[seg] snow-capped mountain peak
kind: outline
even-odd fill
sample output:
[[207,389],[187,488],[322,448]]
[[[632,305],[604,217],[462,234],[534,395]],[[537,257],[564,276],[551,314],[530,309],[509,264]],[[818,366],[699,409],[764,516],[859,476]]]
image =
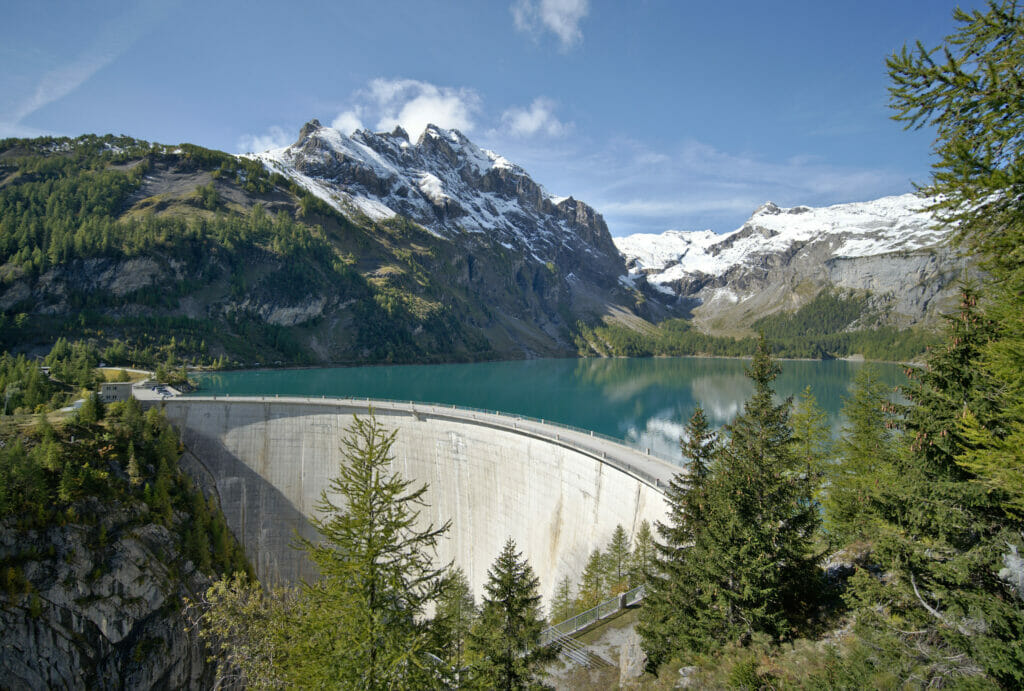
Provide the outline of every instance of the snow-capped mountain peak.
[[[659,292],[696,307],[698,318],[716,304],[740,305],[751,318],[783,307],[789,309],[796,307],[797,286],[806,282],[893,296],[895,305],[912,322],[931,309],[931,299],[948,285],[945,274],[939,280],[931,274],[938,270],[948,273],[955,262],[934,262],[934,254],[949,254],[944,245],[949,229],[938,225],[926,208],[932,201],[909,194],[818,208],[803,206],[784,208],[770,201],[759,207],[742,227],[720,236],[709,231],[669,231],[659,234],[639,234],[615,239],[634,280],[642,279]],[[917,295],[914,305],[902,298],[921,285],[928,285],[927,296]]]
[[588,205],[569,197],[552,196],[522,169],[499,154],[479,147],[458,130],[428,125],[414,143],[400,126],[389,133],[360,129],[348,135],[313,120],[302,127],[298,141],[287,147],[250,155],[272,170],[290,178],[344,214],[381,221],[398,215],[412,220],[440,238],[458,243],[473,242],[514,250],[531,261],[565,268],[565,275],[588,276],[602,284],[616,285],[625,268],[602,217]]

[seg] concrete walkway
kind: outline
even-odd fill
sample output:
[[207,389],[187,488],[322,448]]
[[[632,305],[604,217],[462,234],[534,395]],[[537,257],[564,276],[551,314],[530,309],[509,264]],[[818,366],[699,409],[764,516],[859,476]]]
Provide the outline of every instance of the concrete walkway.
[[495,411],[484,411],[437,404],[358,398],[326,398],[271,396],[200,396],[174,397],[175,404],[210,401],[248,403],[271,402],[338,407],[352,410],[358,414],[367,414],[370,408],[379,412],[405,413],[418,419],[440,418],[497,428],[540,439],[572,449],[618,469],[663,492],[673,476],[683,471],[681,467],[602,435],[549,422]]

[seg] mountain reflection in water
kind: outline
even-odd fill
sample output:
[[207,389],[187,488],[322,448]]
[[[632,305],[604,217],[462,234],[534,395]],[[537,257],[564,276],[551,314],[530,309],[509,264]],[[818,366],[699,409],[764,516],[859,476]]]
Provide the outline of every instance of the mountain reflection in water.
[[[347,396],[419,401],[486,409],[540,418],[587,429],[624,440],[630,446],[650,450],[653,454],[681,463],[679,440],[684,426],[699,402],[713,426],[727,424],[739,413],[754,388],[744,373],[749,361],[723,358],[617,358],[613,359],[550,359],[464,364],[380,366],[294,370],[263,370],[228,372],[200,375],[201,389],[197,394]],[[839,410],[861,363],[841,361],[784,361],[775,387],[780,399],[798,394],[808,384],[837,434],[841,425]],[[893,387],[906,381],[900,365],[875,364],[882,380]]]

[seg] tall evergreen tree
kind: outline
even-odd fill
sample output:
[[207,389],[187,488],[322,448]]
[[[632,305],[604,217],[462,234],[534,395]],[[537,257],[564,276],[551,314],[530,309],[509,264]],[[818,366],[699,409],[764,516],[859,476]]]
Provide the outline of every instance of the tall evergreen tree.
[[464,688],[466,683],[467,662],[466,647],[468,636],[478,617],[478,613],[469,583],[461,568],[456,567],[444,578],[439,595],[431,627],[432,634],[435,640],[434,646],[438,651],[439,657],[447,664],[451,672],[446,684],[452,688]]
[[991,372],[1000,384],[990,392],[989,400],[999,413],[997,425],[985,420],[985,411],[968,407],[963,413],[963,433],[969,443],[959,459],[977,481],[1006,494],[1005,508],[1018,516],[1024,515],[1024,201],[1024,102],[1020,80],[1024,56],[1024,14],[1014,0],[990,0],[987,9],[953,12],[960,27],[937,48],[928,48],[918,42],[913,50],[905,48],[888,59],[894,117],[910,128],[935,127],[935,160],[931,182],[922,189],[939,200],[933,207],[942,220],[954,223],[956,243],[979,258],[987,273],[986,292],[991,300],[985,312],[994,325],[993,337],[984,345],[977,366]]
[[959,312],[947,318],[946,342],[932,351],[925,366],[906,390],[911,403],[905,414],[906,445],[895,461],[896,469],[874,494],[873,503],[879,518],[873,526],[876,559],[891,577],[881,581],[866,573],[859,574],[850,600],[857,608],[861,634],[885,653],[872,663],[927,682],[948,678],[969,678],[983,675],[1012,687],[1024,683],[1024,605],[1010,584],[997,577],[1007,546],[1020,546],[1022,522],[1007,520],[1003,509],[1007,495],[998,488],[986,487],[956,462],[967,444],[960,425],[964,410],[981,411],[979,419],[993,424],[1000,414],[991,407],[994,382],[978,361],[993,332],[977,312],[977,299],[968,287],[964,292]]
[[[445,569],[433,566],[437,541],[450,526],[417,528],[426,485],[413,489],[411,483],[390,470],[395,432],[387,433],[371,414],[368,418],[356,417],[342,441],[343,461],[317,506],[320,516],[312,521],[322,537],[319,541],[304,540],[301,544],[322,575],[320,580],[303,588],[301,630],[297,633],[306,641],[290,677],[293,683],[309,688],[339,685],[370,689],[424,687],[433,682],[436,673],[426,659],[430,638],[424,615],[426,605],[440,596]],[[340,503],[330,497],[341,497]]]
[[795,404],[790,419],[794,440],[794,452],[815,488],[815,498],[820,502],[824,494],[825,479],[830,467],[833,450],[832,432],[829,426],[827,414],[820,407],[809,385],[801,391]]
[[585,610],[598,606],[607,596],[607,588],[605,559],[600,550],[594,548],[584,568],[581,578],[576,606],[580,610]]
[[549,620],[551,624],[556,624],[570,618],[576,613],[575,600],[572,593],[572,584],[569,576],[564,576],[558,583],[551,603]]
[[702,408],[698,406],[687,425],[681,445],[684,458],[688,463],[688,471],[674,476],[665,492],[668,509],[667,522],[655,525],[660,539],[655,542],[653,573],[649,573],[644,607],[641,611],[638,629],[652,670],[667,661],[673,652],[700,647],[706,635],[694,625],[699,620],[700,590],[698,555],[693,552],[694,541],[705,525],[708,495],[706,491],[715,451],[715,437]]
[[895,471],[895,457],[896,451],[891,422],[886,410],[890,403],[891,390],[878,379],[877,369],[867,364],[856,373],[851,396],[844,401],[843,416],[846,420],[838,447],[838,458],[828,474],[829,490],[825,504],[827,529],[830,540],[834,546],[871,538],[876,514],[874,498],[879,488],[889,484]]
[[655,565],[656,549],[654,538],[649,521],[643,520],[637,530],[634,540],[634,546],[630,561],[630,580],[633,585],[646,584],[650,574]]
[[479,620],[469,635],[469,651],[474,657],[471,671],[474,684],[481,688],[510,690],[548,688],[541,681],[544,663],[552,658],[552,652],[540,646],[540,635],[545,625],[541,610],[541,597],[538,592],[539,582],[529,564],[516,550],[515,542],[510,537],[489,571]]
[[794,451],[792,431],[788,424],[790,401],[774,403],[772,383],[781,369],[770,357],[766,341],[762,337],[748,373],[756,389],[741,413],[726,429],[727,441],[723,444],[706,487],[707,505],[703,518],[704,524],[696,537],[692,560],[701,566],[698,577],[701,599],[698,615],[699,628],[717,642],[744,640],[759,632],[778,638],[790,637],[816,601],[818,572],[811,544],[819,519],[811,482]]
[[630,539],[622,525],[618,524],[615,529],[604,556],[605,566],[605,577],[606,589],[611,596],[627,590],[631,587],[629,578]]

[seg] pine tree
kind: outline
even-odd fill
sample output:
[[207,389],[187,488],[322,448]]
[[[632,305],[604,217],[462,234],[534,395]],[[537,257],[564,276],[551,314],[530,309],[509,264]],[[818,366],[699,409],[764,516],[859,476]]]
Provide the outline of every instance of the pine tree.
[[637,585],[648,582],[650,572],[654,568],[656,547],[650,524],[647,520],[643,520],[637,530],[634,542],[634,547],[630,560],[630,581],[633,585]]
[[824,494],[824,483],[829,471],[833,450],[832,432],[828,424],[828,416],[819,406],[809,384],[799,395],[790,418],[790,423],[793,430],[794,444],[794,452],[815,488],[815,497],[820,503]]
[[[693,487],[683,487],[670,494],[670,524],[660,531],[666,542],[660,545],[661,578],[653,584],[652,612],[642,614],[639,630],[653,665],[680,651],[702,651],[723,643],[748,641],[755,633],[783,639],[794,634],[816,601],[817,587],[816,555],[811,552],[811,541],[818,523],[818,510],[806,470],[794,452],[792,431],[788,424],[789,401],[775,404],[771,385],[781,368],[770,358],[766,341],[762,337],[748,373],[756,388],[739,416],[725,428],[726,441],[714,451],[709,473],[702,479],[692,475]],[[691,420],[693,438],[700,438],[701,420]],[[697,445],[692,454],[711,453],[710,443]]]
[[1020,135],[1024,128],[1020,75],[1024,59],[1024,14],[1013,0],[990,1],[986,10],[954,11],[959,27],[939,48],[930,49],[918,42],[914,50],[904,49],[888,59],[894,117],[910,128],[934,127],[936,131],[932,180],[923,190],[940,200],[932,207],[942,220],[953,222],[956,243],[979,258],[988,275],[985,292],[991,300],[985,311],[993,326],[993,336],[984,346],[975,367],[988,372],[1000,384],[991,391],[987,401],[999,412],[997,425],[985,419],[986,411],[967,406],[961,413],[961,433],[966,444],[957,458],[977,482],[1006,494],[1004,509],[1018,517],[1024,515],[1024,245],[1024,144]]
[[[369,418],[355,418],[342,442],[344,461],[316,506],[320,515],[313,522],[321,537],[319,542],[304,540],[301,545],[318,568],[322,578],[302,591],[303,613],[300,634],[308,639],[309,648],[288,678],[305,687],[336,685],[375,689],[426,686],[434,676],[425,657],[431,637],[423,618],[426,605],[441,594],[445,569],[432,565],[437,542],[450,526],[417,528],[426,485],[410,490],[411,483],[390,470],[395,433],[387,433],[371,414]],[[332,499],[333,495],[344,499],[339,503]]]
[[549,621],[552,624],[556,624],[572,617],[576,613],[575,600],[572,593],[572,584],[569,576],[564,576],[558,583],[551,603]]
[[129,457],[127,469],[130,485],[135,487],[141,484],[143,480],[137,456],[135,451],[134,442],[129,441],[128,457]]
[[703,630],[720,642],[746,640],[758,632],[780,639],[792,635],[816,599],[817,568],[810,545],[819,521],[817,504],[813,500],[811,483],[794,452],[792,431],[788,424],[789,401],[774,403],[772,383],[782,369],[771,359],[766,341],[761,337],[748,374],[756,387],[753,396],[746,402],[742,413],[726,428],[727,442],[722,446],[706,486],[707,500],[704,522],[693,549],[701,569],[697,579],[703,601],[699,613]]
[[452,670],[446,684],[451,688],[463,688],[466,681],[467,663],[466,646],[469,635],[478,618],[478,613],[469,583],[462,569],[455,567],[443,580],[431,626],[434,644],[439,656]]
[[998,576],[1007,547],[1020,548],[1022,523],[1007,519],[1004,508],[1007,497],[999,488],[986,487],[957,462],[969,443],[960,424],[965,410],[976,411],[980,425],[995,425],[1001,413],[993,407],[992,391],[1000,386],[980,363],[993,331],[977,311],[977,301],[971,288],[965,288],[959,312],[948,318],[945,344],[934,349],[906,392],[911,401],[904,418],[907,443],[895,459],[895,472],[875,491],[874,558],[888,575],[883,581],[864,571],[856,575],[850,601],[857,610],[860,635],[878,652],[867,664],[929,685],[950,679],[966,682],[983,675],[1009,688],[1024,684],[1024,606],[1012,585]]
[[615,529],[607,549],[604,554],[605,568],[605,577],[606,589],[610,595],[615,595],[631,588],[629,577],[630,539],[620,523]]
[[479,621],[469,635],[469,649],[474,658],[472,665],[473,684],[481,688],[496,689],[528,689],[547,688],[541,682],[544,663],[554,657],[551,651],[540,646],[540,635],[545,624],[541,611],[541,598],[537,590],[539,583],[527,561],[517,552],[514,541],[509,538],[489,571]]
[[605,560],[600,550],[594,548],[582,572],[576,604],[577,609],[582,611],[595,607],[606,598],[607,594],[605,575],[606,576]]
[[700,597],[697,575],[700,571],[699,556],[693,553],[694,541],[705,525],[707,505],[706,486],[714,460],[716,437],[709,424],[702,408],[698,406],[690,419],[680,443],[684,458],[688,463],[688,472],[674,475],[666,491],[668,510],[667,522],[655,525],[660,539],[654,543],[653,564],[648,573],[644,608],[640,611],[638,628],[650,666],[654,670],[678,650],[700,648],[707,636],[696,627]]
[[879,488],[890,485],[895,468],[895,441],[893,437],[892,424],[886,411],[890,404],[891,390],[879,380],[877,371],[872,365],[865,365],[855,376],[852,395],[844,401],[843,416],[846,420],[838,447],[838,459],[829,472],[829,493],[825,503],[827,532],[834,547],[860,540],[869,540],[873,534],[873,523],[876,517],[875,497]]

